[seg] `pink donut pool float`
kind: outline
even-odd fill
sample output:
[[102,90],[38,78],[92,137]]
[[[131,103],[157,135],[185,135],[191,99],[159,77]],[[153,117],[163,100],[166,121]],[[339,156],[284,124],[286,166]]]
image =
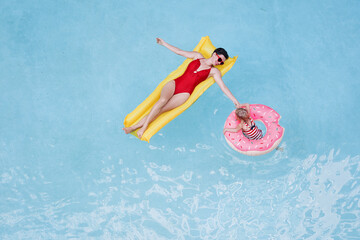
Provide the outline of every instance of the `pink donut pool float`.
[[[243,132],[241,130],[237,133],[225,132],[224,136],[228,144],[235,150],[243,154],[251,156],[255,156],[265,154],[270,152],[278,146],[281,141],[284,134],[285,129],[279,125],[279,121],[281,117],[276,111],[269,107],[264,105],[258,104],[251,104],[250,107],[250,115],[252,119],[263,122],[266,128],[266,132],[262,139],[255,140],[251,140],[244,136]],[[225,123],[224,128],[235,128],[239,123],[234,110],[228,117]]]

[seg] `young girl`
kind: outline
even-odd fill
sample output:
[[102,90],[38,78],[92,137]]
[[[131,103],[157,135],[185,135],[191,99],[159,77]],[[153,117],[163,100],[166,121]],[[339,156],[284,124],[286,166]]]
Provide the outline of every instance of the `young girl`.
[[237,117],[240,122],[235,128],[225,128],[223,132],[237,132],[241,129],[243,133],[248,139],[255,140],[261,139],[263,137],[262,130],[257,127],[252,119],[249,114],[250,113],[250,109],[249,104],[244,104],[242,105],[246,108],[237,108],[235,112]]

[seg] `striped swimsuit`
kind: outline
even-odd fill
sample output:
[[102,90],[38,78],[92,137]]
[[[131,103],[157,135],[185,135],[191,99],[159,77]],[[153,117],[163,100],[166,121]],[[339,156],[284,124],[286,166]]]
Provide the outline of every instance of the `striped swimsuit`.
[[246,137],[251,140],[257,140],[262,138],[263,137],[262,130],[257,127],[252,119],[250,119],[251,123],[251,128],[245,121],[246,126],[247,126],[251,129],[247,131],[242,130],[245,136]]

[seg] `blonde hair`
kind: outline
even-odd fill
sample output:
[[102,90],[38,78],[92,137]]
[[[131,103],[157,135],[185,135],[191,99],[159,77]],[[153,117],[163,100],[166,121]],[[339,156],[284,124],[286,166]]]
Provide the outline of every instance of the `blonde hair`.
[[249,118],[249,115],[247,110],[243,108],[237,108],[235,111],[235,113],[239,120],[242,120],[246,122]]

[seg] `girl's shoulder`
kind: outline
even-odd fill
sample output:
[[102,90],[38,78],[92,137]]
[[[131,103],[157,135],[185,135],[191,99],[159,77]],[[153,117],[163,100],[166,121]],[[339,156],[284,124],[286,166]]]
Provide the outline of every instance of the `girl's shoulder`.
[[250,131],[249,130],[252,123],[252,121],[250,118],[250,125],[248,124],[244,121],[242,121],[242,130],[246,131]]
[[245,125],[244,122],[245,121],[240,121],[238,125],[238,128],[243,129]]
[[250,119],[251,124],[255,124],[254,120],[249,116],[249,121]]

